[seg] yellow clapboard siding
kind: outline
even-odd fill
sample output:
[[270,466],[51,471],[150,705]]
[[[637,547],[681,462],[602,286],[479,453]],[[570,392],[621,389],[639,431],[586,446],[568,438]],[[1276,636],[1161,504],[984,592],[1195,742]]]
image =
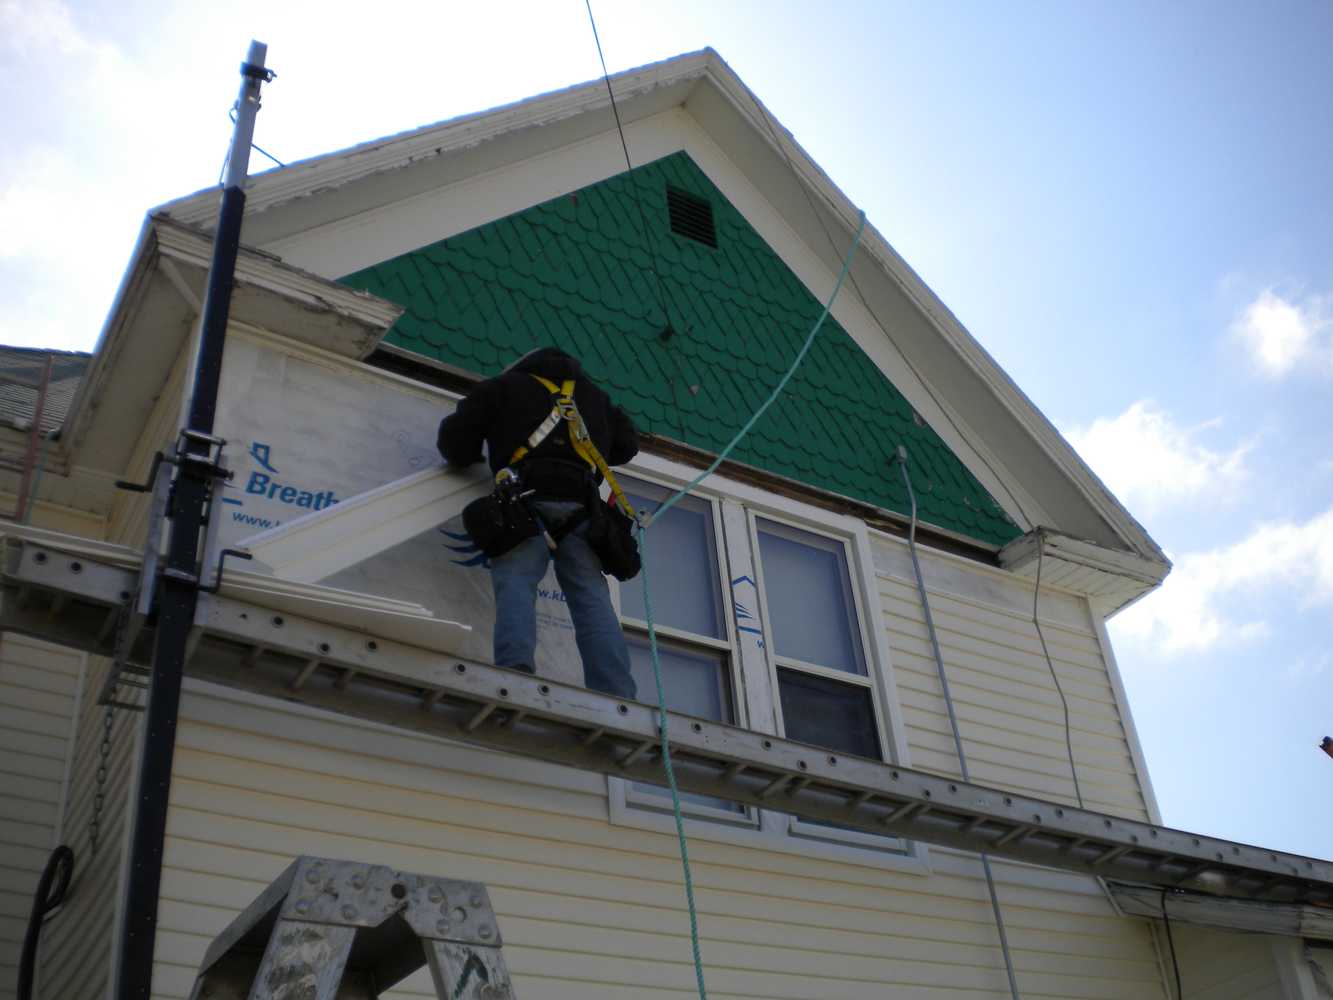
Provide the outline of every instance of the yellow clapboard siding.
[[[527,770],[517,782],[477,776],[466,769],[473,752],[420,738],[397,742],[425,763],[393,761],[374,732],[300,718],[300,744],[281,739],[266,713],[256,720],[237,711],[232,727],[217,724],[227,713],[194,694],[183,718],[171,817],[162,925],[199,949],[299,851],[381,860],[404,868],[479,879],[491,888],[517,976],[543,997],[558,983],[576,983],[580,996],[641,994],[650,985],[688,997],[692,982],[674,837],[610,826],[601,794],[532,785],[542,772]],[[924,876],[695,840],[696,880],[705,938],[719,953],[710,964],[710,991],[714,996],[868,997],[894,987],[918,995],[985,995],[1004,983],[985,891],[974,859],[933,851],[933,873]],[[1155,996],[1157,969],[1148,937],[1140,925],[1115,917],[1091,880],[1000,863],[996,867],[1017,960],[1026,977],[1075,997]],[[582,952],[596,985],[567,974],[548,959],[578,960]],[[320,728],[336,729],[340,749],[319,746]],[[193,975],[179,966],[182,996]],[[353,749],[358,737],[374,756]]]
[[[367,787],[337,779],[248,761],[207,758],[181,753],[172,803],[203,814],[222,813],[222,821],[246,818],[269,823],[299,816],[302,825],[319,827],[341,818],[341,832],[363,831],[371,837],[377,819],[385,814],[426,837],[446,823],[452,846],[459,847],[472,830],[483,834],[503,831],[516,837],[563,841],[565,853],[585,847],[590,865],[609,872],[616,864],[642,878],[651,874],[644,856],[650,851],[659,857],[664,878],[675,881],[674,842],[672,837],[613,828],[599,818],[592,822],[453,798],[409,793],[381,784]],[[752,868],[767,878],[817,875],[821,882],[833,881],[836,874],[859,889],[869,884],[919,892],[925,880],[916,875],[827,865],[821,871],[807,872],[805,858],[775,857],[772,852],[703,841],[695,851],[700,863],[711,863],[730,873]],[[947,891],[942,864],[937,867],[931,895]],[[191,781],[189,776],[202,772],[216,776],[211,782]],[[964,893],[970,895],[974,887],[969,884]]]
[[80,706],[65,813],[63,839],[76,850],[77,880],[57,919],[50,921],[43,931],[41,961],[42,1000],[96,1000],[105,995],[110,968],[111,928],[119,890],[118,879],[124,828],[124,798],[132,766],[133,731],[141,716],[124,711],[116,712],[105,793],[100,848],[94,856],[87,836],[102,736],[104,708],[95,702],[109,662],[100,658],[89,658]]
[[[1048,675],[1043,688],[1024,688],[999,681],[954,660],[945,652],[945,667],[955,704],[984,708],[994,715],[989,724],[1014,731],[1024,731],[1032,725],[1058,728],[1061,740],[1064,732],[1064,706]],[[1066,692],[1070,727],[1074,731],[1123,743],[1124,733],[1120,717],[1111,703],[1093,701]],[[923,696],[917,701],[932,704],[942,712],[945,708],[933,658],[919,657],[908,649],[900,654],[902,686]]]
[[[936,633],[947,668],[975,671],[977,685],[992,684],[995,691],[1006,691],[1024,700],[1035,698],[1043,702],[1053,699],[1058,703],[1058,694],[1054,689],[1049,666],[1040,652],[1013,654],[990,645],[983,635],[940,631]],[[1089,679],[1088,672],[1071,669],[1069,665],[1051,657],[1067,698],[1086,701],[1086,711],[1094,714],[1103,706],[1113,704],[1111,686],[1095,675]],[[920,660],[923,674],[934,666],[933,651],[923,624],[918,626],[908,620],[890,616],[887,623],[892,646],[898,654],[906,654]]]
[[21,662],[14,654],[18,651],[6,648],[7,659],[0,663],[0,689],[10,685],[47,693],[52,695],[73,698],[77,685],[77,660],[74,664],[74,673],[65,673],[53,670],[48,666],[37,663]]
[[[966,724],[960,724],[961,735],[966,742],[994,748],[996,752],[1048,758],[1068,766],[1068,746],[1064,725],[1052,721],[1030,722],[1023,728],[1019,720],[1001,715],[975,700],[962,701],[955,699],[955,712]],[[1089,767],[1124,776],[1127,768],[1132,769],[1132,760],[1123,741],[1101,734],[1091,734],[1071,726],[1069,734],[1077,759]],[[900,685],[904,715],[914,724],[939,733],[952,747],[952,735],[943,698],[932,692],[919,690],[914,684]],[[1047,763],[1044,769],[1054,769],[1057,765]],[[969,710],[964,714],[960,713],[963,707]]]
[[[923,549],[922,563],[929,581],[928,596],[970,769],[974,780],[1040,797],[1076,802],[1063,702],[1050,673],[1054,668],[1068,706],[1069,738],[1085,806],[1142,819],[1149,814],[1092,613],[1074,599],[1054,592],[1040,603],[1045,651],[1031,617],[1032,608],[1011,581],[990,578],[985,570],[970,571],[959,561]],[[896,687],[913,764],[936,773],[958,774],[958,762],[916,582],[886,568],[903,565],[900,542],[882,538],[877,585],[895,668]]]
[[56,842],[65,796],[66,770],[75,721],[76,693],[81,679],[84,656],[76,651],[9,633],[0,635],[0,750],[0,858],[5,868],[0,869],[0,965],[16,965],[23,934],[40,874]]
[[[928,593],[933,618],[938,629],[952,632],[981,631],[990,636],[998,649],[1041,655],[1040,640],[1028,610],[1020,613],[996,609],[935,591]],[[1101,655],[1091,623],[1077,629],[1066,624],[1040,619],[1047,647],[1053,658],[1089,672],[1090,679],[1096,676]],[[896,614],[909,620],[919,617],[920,599],[914,585],[880,577],[878,590],[886,614]]]

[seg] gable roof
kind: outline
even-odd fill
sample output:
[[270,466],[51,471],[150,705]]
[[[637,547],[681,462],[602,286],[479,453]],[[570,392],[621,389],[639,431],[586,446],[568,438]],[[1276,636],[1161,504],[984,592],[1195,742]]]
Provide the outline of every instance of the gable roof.
[[[407,308],[384,342],[472,373],[493,377],[514,357],[551,343],[581,358],[585,368],[633,416],[640,429],[717,454],[768,395],[796,354],[823,306],[684,151],[599,183],[347,276],[342,280]],[[889,463],[899,445],[908,447],[923,522],[998,547],[1023,533],[839,324],[830,318],[782,395],[733,452],[733,460],[906,516],[910,503],[900,475]],[[697,198],[690,236],[678,235],[667,223],[669,197],[682,206],[682,194]]]
[[[357,270],[326,255],[326,247],[348,248],[348,230],[367,226],[376,212],[395,214],[394,246],[370,238],[357,243],[367,266],[489,222],[617,173],[612,162],[592,163],[590,149],[613,128],[604,80],[597,81],[365,144],[261,174],[249,183],[245,240],[327,278]],[[1054,428],[873,227],[869,225],[851,270],[853,294],[841,296],[833,314],[1023,530],[1040,525],[1136,560],[1149,581],[1161,579],[1170,564],[1148,534],[1087,467]],[[751,220],[757,204],[779,213],[787,240],[771,244],[790,262],[800,257],[802,280],[817,297],[831,285],[859,212],[715,52],[705,49],[610,78],[632,147],[641,160],[686,147],[711,159],[701,164],[711,177],[730,169],[743,179],[745,200],[736,205]],[[572,184],[565,175],[531,179],[520,193],[504,186],[515,169],[562,155],[578,164],[584,180]],[[162,210],[192,225],[211,226],[217,192],[208,191],[167,204]],[[453,197],[447,225],[416,204],[428,195],[464,189],[484,197]],[[638,134],[652,140],[653,150],[638,144]],[[634,132],[656,122],[657,132]]]

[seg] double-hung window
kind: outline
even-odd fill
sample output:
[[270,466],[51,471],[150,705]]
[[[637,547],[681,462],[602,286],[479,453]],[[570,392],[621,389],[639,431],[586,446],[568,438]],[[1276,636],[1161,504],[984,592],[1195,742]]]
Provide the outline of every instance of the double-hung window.
[[[791,513],[792,504],[748,488],[723,486],[685,497],[655,521],[646,536],[653,616],[667,706],[672,710],[771,733],[838,753],[883,760],[896,760],[889,724],[889,699],[883,638],[874,636],[876,613],[866,604],[875,594],[867,540],[845,519],[802,508],[800,517]],[[788,817],[776,798],[771,808],[749,809],[705,796],[682,796],[687,815],[718,828],[754,827],[747,835],[766,838],[769,845],[808,852],[817,840],[885,855],[904,852],[901,840]],[[656,702],[642,583],[638,578],[620,587],[621,616],[630,646],[639,701]],[[631,822],[634,814],[670,809],[662,789],[612,780],[613,812]],[[622,477],[622,483],[636,509],[653,511],[674,490],[637,478]]]
[[[786,738],[843,753],[874,759],[885,759],[883,734],[887,731],[880,687],[870,669],[870,645],[847,541],[762,516],[751,515],[752,540],[775,702],[778,733]],[[883,849],[899,849],[899,841],[836,826],[790,818],[788,831],[795,836],[836,839]]]
[[[737,709],[737,681],[729,597],[726,590],[725,557],[719,545],[721,528],[715,503],[689,495],[663,514],[646,535],[645,560],[652,574],[652,609],[666,706],[671,710],[729,724],[741,724]],[[639,700],[650,703],[657,701],[642,580],[637,578],[620,588],[620,603]],[[622,484],[635,509],[652,511],[670,495],[666,489],[646,482],[625,479]],[[752,811],[730,802],[701,795],[683,794],[682,799],[698,811],[721,813],[731,820],[753,821]],[[627,800],[644,808],[663,808],[664,788],[635,784],[628,791]]]

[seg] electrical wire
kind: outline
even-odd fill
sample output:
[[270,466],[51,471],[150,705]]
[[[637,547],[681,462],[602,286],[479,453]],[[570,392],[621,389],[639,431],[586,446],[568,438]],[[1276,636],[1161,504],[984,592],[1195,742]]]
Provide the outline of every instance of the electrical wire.
[[1161,905],[1170,956],[1172,961],[1176,990],[1176,1000],[1183,1000],[1183,994],[1181,982],[1181,977],[1169,914],[1167,910],[1166,901],[1168,891],[1164,886],[1161,890]]
[[[676,305],[674,299],[669,296],[659,268],[656,242],[647,223],[636,180],[632,175],[633,167],[623,126],[614,94],[590,0],[584,0],[596,46],[627,169],[626,181],[630,188],[648,250],[650,264],[657,285],[659,305],[663,314],[662,339],[666,339],[675,332],[668,306],[669,298],[672,305]],[[674,355],[670,355],[677,375],[670,381],[681,442],[687,441],[682,411],[680,406],[677,383],[682,373]],[[678,304],[675,311],[681,314]]]
[[[918,591],[946,707],[962,778],[965,782],[971,779],[937,635],[916,548],[917,507],[907,463],[907,449],[900,445],[894,459],[899,465],[910,502],[911,516],[908,539],[909,549]],[[982,851],[979,855],[998,933],[1012,1000],[1021,1000],[1001,908],[988,855]]]
[[1068,759],[1076,797],[1079,808],[1085,808],[1072,746],[1072,733],[1069,704],[1054,666],[1038,616],[1038,610],[1044,553],[1044,535],[1039,528],[1037,532],[1038,554],[1037,569],[1033,597],[1032,620],[1037,633],[1047,666],[1062,704],[1064,721],[1064,730]]

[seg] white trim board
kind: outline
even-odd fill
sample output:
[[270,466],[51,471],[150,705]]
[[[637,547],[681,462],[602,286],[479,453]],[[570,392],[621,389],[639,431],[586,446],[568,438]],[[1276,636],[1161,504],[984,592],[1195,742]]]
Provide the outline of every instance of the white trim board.
[[465,504],[491,490],[490,476],[480,467],[459,471],[440,468],[424,470],[358,495],[325,510],[314,512],[243,540],[239,545],[283,579],[301,583],[314,583],[440,525],[461,511]]

